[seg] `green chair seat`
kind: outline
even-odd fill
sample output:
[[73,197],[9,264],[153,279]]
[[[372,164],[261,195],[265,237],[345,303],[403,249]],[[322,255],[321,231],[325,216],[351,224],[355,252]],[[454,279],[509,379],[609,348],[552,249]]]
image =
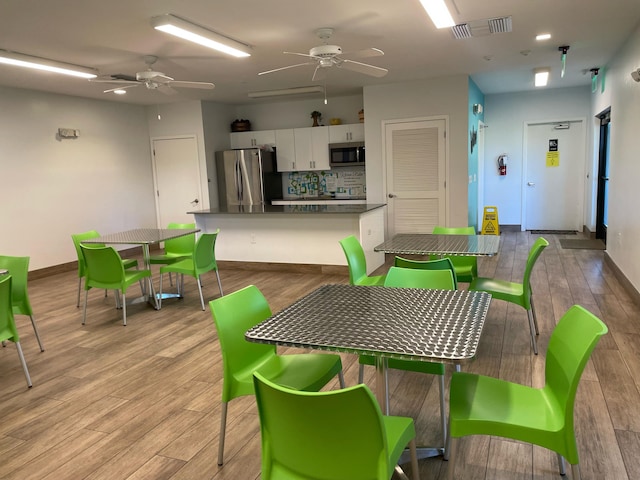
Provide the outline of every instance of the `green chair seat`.
[[[457,282],[469,283],[478,276],[477,265],[477,258],[474,256],[449,255],[444,257],[450,259],[454,267]],[[448,227],[436,226],[431,233],[436,234],[467,235],[477,235],[474,226],[464,227]],[[436,256],[431,256],[431,259],[439,258]]]
[[574,305],[561,318],[550,337],[545,366],[545,383],[543,388],[534,388],[490,377],[468,373],[454,372],[450,383],[449,445],[446,451],[450,459],[449,464],[448,478],[453,479],[455,447],[454,439],[470,435],[491,435],[531,443],[557,452],[561,476],[565,473],[564,458],[572,465],[572,480],[580,479],[578,454],[574,426],[574,404],[579,381],[585,366],[600,337],[609,331],[604,323],[581,306]]
[[258,288],[252,285],[209,302],[211,313],[215,324],[222,353],[223,373],[222,406],[219,441],[218,464],[223,465],[224,445],[228,403],[237,397],[255,394],[253,378],[254,372],[259,372],[270,380],[296,390],[313,391],[321,389],[338,374],[340,385],[344,386],[341,357],[334,354],[306,354],[278,355],[275,345],[252,343],[245,340],[244,335],[247,330],[271,316],[271,311],[266,300]]
[[350,284],[354,285],[377,286],[383,286],[386,275],[372,276],[367,276],[366,258],[362,246],[359,241],[355,236],[352,235],[343,239],[339,242],[345,254],[349,268]]
[[[172,239],[169,239],[164,242],[164,252],[161,254],[154,254],[149,257],[150,264],[171,264],[181,260],[190,258],[193,255],[195,247],[195,234],[191,234]],[[173,222],[168,224],[168,229],[195,229],[195,223],[177,223]]]
[[8,340],[15,343],[19,359],[29,388],[32,388],[32,383],[20,343],[19,338],[14,319],[12,306],[12,274],[0,275],[0,342],[4,342]]
[[389,480],[406,446],[410,447],[413,478],[419,480],[415,441],[415,429],[413,419],[405,417],[383,416],[372,392],[363,384],[340,390],[317,392],[303,392],[286,388],[267,379],[259,371],[254,376],[256,400],[260,419],[262,447],[262,480],[284,479],[289,480]]
[[549,244],[547,240],[540,236],[532,246],[529,252],[522,283],[517,283],[499,279],[481,277],[477,277],[469,284],[469,290],[489,292],[493,298],[506,301],[520,306],[526,310],[530,329],[531,343],[535,354],[538,355],[536,337],[539,333],[537,320],[534,307],[530,279],[535,264],[542,252]]

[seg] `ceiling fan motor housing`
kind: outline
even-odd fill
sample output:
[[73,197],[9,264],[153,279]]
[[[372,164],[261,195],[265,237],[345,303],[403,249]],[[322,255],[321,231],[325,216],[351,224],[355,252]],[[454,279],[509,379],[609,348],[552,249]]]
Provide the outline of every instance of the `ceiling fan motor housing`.
[[310,48],[309,55],[314,57],[329,58],[333,57],[337,55],[342,54],[342,47],[335,45],[321,45],[316,47]]

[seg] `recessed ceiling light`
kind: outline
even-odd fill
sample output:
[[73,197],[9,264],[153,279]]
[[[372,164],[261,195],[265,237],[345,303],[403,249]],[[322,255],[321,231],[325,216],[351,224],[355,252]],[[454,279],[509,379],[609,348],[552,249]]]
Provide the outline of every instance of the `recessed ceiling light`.
[[540,68],[534,69],[534,75],[535,73],[534,82],[534,87],[543,87],[547,85],[550,71],[550,67]]
[[538,41],[542,41],[547,40],[551,38],[551,34],[547,33],[543,33],[545,34],[540,34],[536,36],[536,40]]
[[113,90],[113,93],[118,95],[122,95],[127,93],[126,90],[122,89],[115,89],[117,90]]

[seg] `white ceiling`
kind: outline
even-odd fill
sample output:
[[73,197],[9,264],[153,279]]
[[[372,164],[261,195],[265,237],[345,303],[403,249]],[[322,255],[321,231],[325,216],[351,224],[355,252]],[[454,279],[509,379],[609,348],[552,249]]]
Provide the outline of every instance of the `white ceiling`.
[[[456,40],[449,29],[436,30],[418,0],[245,0],[224,2],[217,0],[1,0],[0,5],[0,48],[94,68],[104,75],[121,73],[131,75],[146,68],[142,56],[152,54],[160,57],[154,68],[178,80],[205,81],[216,83],[214,91],[180,89],[180,95],[170,96],[141,87],[131,89],[123,96],[102,93],[106,86],[74,78],[0,65],[0,85],[139,104],[152,104],[197,99],[237,104],[255,102],[247,97],[247,92],[319,84],[311,81],[314,67],[305,66],[261,76],[257,72],[304,62],[304,57],[284,55],[283,51],[304,52],[321,43],[314,33],[320,27],[335,28],[330,43],[340,45],[345,52],[374,47],[385,51],[385,56],[359,60],[390,70],[386,77],[376,78],[338,68],[331,68],[326,81],[327,96],[359,93],[364,85],[374,85],[448,75],[469,74],[485,94],[533,90],[533,68],[547,66],[552,68],[548,89],[590,84],[589,68],[603,66],[621,46],[640,19],[640,0],[454,0],[449,3],[455,22],[460,23],[502,16],[512,16],[513,32]],[[165,13],[171,13],[252,46],[252,57],[237,59],[185,42],[153,29],[149,18]],[[560,79],[561,55],[557,48],[569,44],[565,77]],[[550,32],[553,39],[543,43],[535,41],[535,34]]]

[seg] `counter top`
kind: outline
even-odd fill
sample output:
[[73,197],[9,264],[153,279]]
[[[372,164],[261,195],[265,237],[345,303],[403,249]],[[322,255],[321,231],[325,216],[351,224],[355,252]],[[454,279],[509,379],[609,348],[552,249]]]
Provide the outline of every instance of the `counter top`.
[[338,204],[334,205],[328,204],[313,204],[309,205],[264,205],[242,206],[231,206],[191,211],[187,214],[362,214],[385,206],[387,204]]

